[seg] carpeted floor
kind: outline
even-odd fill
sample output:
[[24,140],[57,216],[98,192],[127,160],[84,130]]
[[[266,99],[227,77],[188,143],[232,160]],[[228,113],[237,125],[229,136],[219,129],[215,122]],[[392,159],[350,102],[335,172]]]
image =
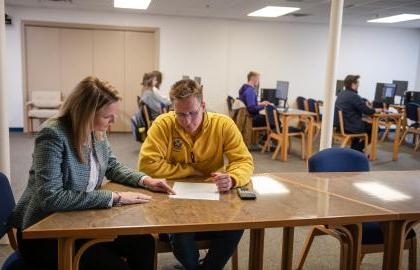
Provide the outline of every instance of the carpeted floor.
[[[31,163],[34,137],[30,135],[21,133],[11,133],[11,179],[13,191],[17,201],[21,195],[26,185],[29,167]],[[400,148],[398,161],[392,161],[392,143],[389,141],[379,145],[378,160],[371,163],[371,170],[391,171],[406,170],[420,170],[420,152],[415,152],[410,145],[404,145]],[[338,242],[331,238],[326,236],[316,238],[308,257],[304,269],[323,270],[338,269],[339,257],[339,247]],[[306,164],[299,157],[299,143],[295,140],[288,162],[283,162],[271,159],[271,153],[262,154],[258,152],[253,152],[256,173],[275,171],[307,171]],[[110,136],[113,150],[117,157],[128,166],[136,169],[139,148],[139,144],[135,142],[131,134],[123,134],[115,133]],[[264,269],[280,269],[282,229],[267,229],[265,239]],[[247,269],[248,260],[249,235],[247,231],[240,243],[239,250],[240,261],[239,269]],[[361,269],[368,270],[381,269],[382,254],[372,254],[365,257],[362,264]],[[296,228],[295,234],[294,257],[295,264],[308,231],[308,227]],[[173,269],[176,261],[172,254],[159,254],[159,269]],[[11,251],[10,247],[6,245],[0,245],[0,266]],[[407,269],[407,260],[404,259],[404,269]],[[416,229],[418,236],[420,233],[420,225]],[[418,251],[418,261],[420,261],[420,251]],[[229,263],[225,269],[230,269]],[[408,254],[404,253],[407,258]]]

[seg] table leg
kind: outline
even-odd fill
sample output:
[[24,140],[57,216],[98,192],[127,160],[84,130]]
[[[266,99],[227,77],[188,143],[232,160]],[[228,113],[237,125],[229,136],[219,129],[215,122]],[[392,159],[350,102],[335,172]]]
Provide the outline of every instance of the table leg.
[[263,268],[264,243],[264,236],[265,230],[263,229],[251,229],[250,232],[250,240],[249,261],[249,270],[262,270]]
[[401,269],[402,261],[403,250],[405,239],[405,235],[406,221],[392,221],[383,223],[384,245],[384,250],[383,263],[382,270],[397,270]]
[[394,136],[395,136],[393,144],[393,159],[394,161],[398,160],[398,156],[399,144],[401,128],[401,119],[402,118],[398,117],[396,123],[396,127]]
[[294,227],[284,227],[283,230],[283,235],[282,252],[282,256],[281,269],[284,270],[292,270],[293,262],[293,253],[294,233]]
[[370,156],[370,160],[376,160],[377,156],[377,149],[378,131],[378,126],[379,118],[374,116],[372,120],[372,124],[371,139],[371,147]]
[[362,234],[362,225],[360,224],[350,224],[352,225],[348,225],[342,226],[347,229],[351,236],[352,241],[350,241],[351,246],[350,247],[351,252],[349,257],[348,258],[349,262],[348,265],[348,269],[355,270],[360,270],[361,256]]
[[59,238],[58,241],[58,269],[61,270],[73,270],[73,266],[74,248],[74,239],[70,238]]
[[308,130],[307,147],[306,155],[305,159],[307,160],[311,157],[313,148],[313,129],[314,121],[313,117],[309,117],[308,120]]
[[281,160],[283,161],[287,161],[288,143],[288,118],[287,116],[283,114],[282,117],[282,132],[283,138],[282,136],[281,154]]

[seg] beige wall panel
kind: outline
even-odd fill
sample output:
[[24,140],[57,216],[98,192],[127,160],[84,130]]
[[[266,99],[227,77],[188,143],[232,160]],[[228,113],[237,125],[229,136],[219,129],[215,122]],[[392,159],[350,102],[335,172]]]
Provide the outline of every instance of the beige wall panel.
[[[93,73],[101,79],[109,82],[116,87],[122,97],[125,97],[125,67],[124,63],[125,47],[125,41],[124,32],[122,31],[94,30]],[[112,131],[130,131],[130,115],[124,112],[125,104],[124,106],[124,98],[121,103],[120,110],[117,121],[112,127]]]
[[93,30],[71,29],[60,29],[61,41],[61,55],[62,59],[61,64],[62,90],[64,97],[67,97],[78,83],[84,78],[93,74]]
[[138,110],[137,105],[137,96],[140,95],[141,87],[141,81],[144,73],[149,72],[157,68],[155,65],[156,53],[156,47],[155,34],[153,33],[127,31],[125,34],[126,46],[126,58],[125,64],[126,74],[125,103],[125,111],[131,116]]
[[40,90],[57,91],[61,91],[60,64],[59,30],[55,28],[41,27],[25,27],[26,37],[26,45],[27,83],[27,91],[29,92],[28,99],[30,99],[30,92]]

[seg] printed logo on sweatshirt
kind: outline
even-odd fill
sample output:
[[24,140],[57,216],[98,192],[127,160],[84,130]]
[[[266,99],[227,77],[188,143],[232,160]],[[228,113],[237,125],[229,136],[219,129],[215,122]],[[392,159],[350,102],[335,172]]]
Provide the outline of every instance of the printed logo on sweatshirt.
[[179,138],[175,138],[173,142],[173,147],[174,151],[179,151],[181,150],[183,145],[183,141]]

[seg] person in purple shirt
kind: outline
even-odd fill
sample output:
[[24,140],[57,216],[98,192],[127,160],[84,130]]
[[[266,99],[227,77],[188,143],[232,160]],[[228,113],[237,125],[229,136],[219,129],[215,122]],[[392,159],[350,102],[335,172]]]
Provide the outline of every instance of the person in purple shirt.
[[259,86],[260,74],[254,71],[250,71],[247,76],[247,83],[243,84],[239,91],[239,98],[246,106],[248,111],[253,118],[253,127],[259,127],[266,126],[265,116],[258,113],[265,108],[264,107],[270,104],[268,101],[258,102],[257,97],[256,90]]

